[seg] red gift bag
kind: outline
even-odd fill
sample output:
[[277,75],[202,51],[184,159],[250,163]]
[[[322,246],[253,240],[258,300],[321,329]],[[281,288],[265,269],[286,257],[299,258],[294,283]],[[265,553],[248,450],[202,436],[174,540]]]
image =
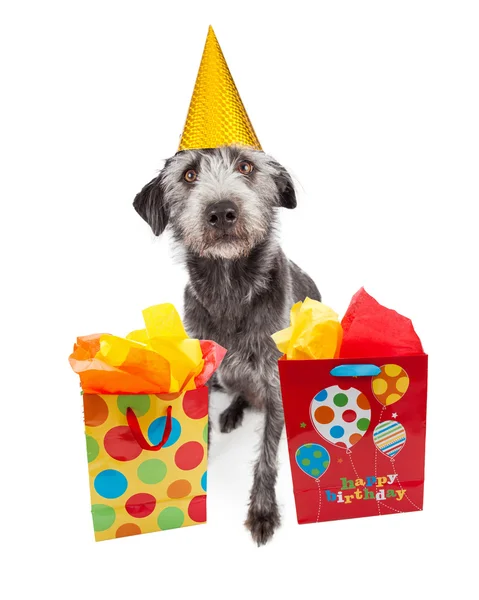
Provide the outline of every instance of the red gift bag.
[[279,360],[279,369],[298,524],[423,510],[427,382],[427,354],[373,358],[344,358],[325,360]]

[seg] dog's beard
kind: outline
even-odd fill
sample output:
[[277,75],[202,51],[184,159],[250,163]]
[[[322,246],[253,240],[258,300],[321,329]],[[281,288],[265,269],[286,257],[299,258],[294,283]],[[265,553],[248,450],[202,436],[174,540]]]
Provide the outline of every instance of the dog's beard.
[[268,233],[268,229],[261,224],[248,222],[243,218],[229,231],[219,231],[211,227],[199,228],[192,228],[188,222],[182,221],[171,228],[176,242],[186,250],[204,258],[237,259],[247,257],[256,245],[262,242]]
[[200,238],[184,235],[180,242],[185,248],[204,258],[213,258],[234,259],[248,256],[256,244],[261,240],[258,238],[239,233],[212,234],[207,232]]
[[233,259],[247,256],[254,246],[246,240],[230,236],[225,236],[212,242],[208,242],[204,245],[201,253],[203,257],[214,258]]

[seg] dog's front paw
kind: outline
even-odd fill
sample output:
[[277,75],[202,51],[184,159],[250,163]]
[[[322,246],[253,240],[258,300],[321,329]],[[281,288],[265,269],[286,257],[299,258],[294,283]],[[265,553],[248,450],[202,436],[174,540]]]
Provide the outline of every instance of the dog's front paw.
[[257,509],[254,505],[250,505],[247,518],[245,525],[250,532],[254,541],[260,546],[265,544],[272,538],[275,531],[280,526],[280,515],[276,502],[268,509]]
[[221,413],[219,418],[220,430],[223,433],[228,433],[240,426],[243,420],[244,412],[244,406],[242,402],[234,401],[233,400],[232,404]]

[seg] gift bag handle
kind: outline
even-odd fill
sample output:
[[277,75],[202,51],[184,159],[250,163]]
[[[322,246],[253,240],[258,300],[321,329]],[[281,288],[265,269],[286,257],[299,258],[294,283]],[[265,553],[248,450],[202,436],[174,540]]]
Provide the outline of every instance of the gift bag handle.
[[131,431],[137,442],[143,450],[157,451],[162,448],[167,441],[171,433],[172,427],[172,419],[171,417],[172,407],[168,405],[167,410],[165,427],[162,439],[157,445],[150,445],[143,435],[137,418],[132,408],[128,406],[126,413],[127,421]]
[[370,377],[378,375],[381,371],[380,368],[375,365],[371,364],[347,364],[334,367],[330,372],[331,376],[342,377]]

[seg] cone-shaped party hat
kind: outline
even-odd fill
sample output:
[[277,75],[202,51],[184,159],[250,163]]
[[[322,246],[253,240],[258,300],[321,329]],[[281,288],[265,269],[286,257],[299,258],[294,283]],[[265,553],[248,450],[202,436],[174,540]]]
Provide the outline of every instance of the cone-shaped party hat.
[[210,26],[183,133],[180,142],[179,151],[192,149],[215,148],[220,146],[237,144],[250,147],[257,150],[262,149],[244,107],[212,27]]

